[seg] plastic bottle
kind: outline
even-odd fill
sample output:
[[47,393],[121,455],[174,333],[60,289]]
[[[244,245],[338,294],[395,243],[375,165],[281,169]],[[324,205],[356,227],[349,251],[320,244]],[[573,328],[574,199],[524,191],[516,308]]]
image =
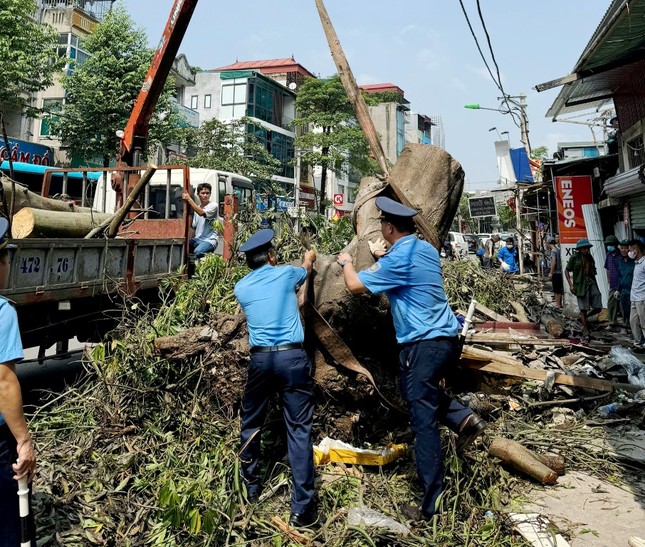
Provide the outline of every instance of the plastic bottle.
[[597,410],[599,414],[606,417],[611,415],[617,412],[621,405],[619,403],[613,402],[615,403],[611,403],[604,405],[600,406]]

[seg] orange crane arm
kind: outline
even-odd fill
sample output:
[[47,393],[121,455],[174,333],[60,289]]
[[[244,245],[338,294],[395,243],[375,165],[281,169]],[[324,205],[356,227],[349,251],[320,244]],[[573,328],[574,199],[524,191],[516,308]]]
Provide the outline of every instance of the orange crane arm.
[[135,103],[121,140],[120,161],[132,167],[134,150],[144,150],[149,130],[149,122],[173,63],[175,59],[186,30],[194,11],[198,0],[175,0],[168,20],[141,89]]

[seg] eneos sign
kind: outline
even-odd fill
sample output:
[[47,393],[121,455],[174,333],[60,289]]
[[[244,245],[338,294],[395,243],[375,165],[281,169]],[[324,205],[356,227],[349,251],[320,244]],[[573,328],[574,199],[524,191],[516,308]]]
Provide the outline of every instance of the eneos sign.
[[582,205],[593,203],[592,184],[591,176],[573,176],[571,177],[556,177],[555,182],[556,197],[560,235],[560,242],[563,244],[574,244],[581,238],[587,237],[587,233],[582,210]]

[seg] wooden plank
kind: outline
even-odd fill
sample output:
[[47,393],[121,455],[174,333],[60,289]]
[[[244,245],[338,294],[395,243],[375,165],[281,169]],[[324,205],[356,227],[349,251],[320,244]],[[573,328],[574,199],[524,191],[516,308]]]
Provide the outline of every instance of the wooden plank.
[[540,331],[542,326],[538,323],[526,323],[507,321],[488,321],[477,323],[476,326],[477,330],[491,329],[494,331],[506,331],[510,328],[517,330],[529,330]]
[[513,322],[508,318],[495,312],[489,308],[478,302],[477,302],[475,307],[477,311],[489,318],[495,321],[508,322]]
[[[529,368],[522,365],[512,364],[495,360],[487,362],[463,357],[461,363],[469,369],[499,374],[529,380],[537,380],[544,381],[549,371]],[[555,378],[555,383],[570,386],[610,392],[617,388],[623,389],[629,391],[637,391],[639,388],[630,384],[614,383],[610,381],[606,380],[590,378],[585,376],[574,376],[561,373],[556,373]]]
[[534,346],[543,346],[547,347],[564,346],[571,346],[571,341],[564,339],[532,338],[501,333],[470,333],[466,338],[466,343],[477,343],[493,345],[503,345],[514,344]]

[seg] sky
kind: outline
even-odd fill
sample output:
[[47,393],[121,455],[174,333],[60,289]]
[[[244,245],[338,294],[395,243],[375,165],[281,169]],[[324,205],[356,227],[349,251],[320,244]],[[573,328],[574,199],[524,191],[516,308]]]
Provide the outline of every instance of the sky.
[[[501,93],[487,71],[468,28],[459,0],[401,0],[397,3],[378,0],[326,0],[325,4],[358,83],[366,84],[390,82],[403,89],[413,111],[428,115],[441,115],[444,124],[446,149],[465,169],[467,191],[479,191],[495,187],[499,177],[494,146],[500,132],[508,131],[512,147],[521,147],[520,131],[509,116],[496,111],[464,109],[465,104],[478,103],[483,107],[499,109]],[[610,4],[610,0],[479,0],[501,75],[502,85],[508,95],[526,94],[531,147],[548,146],[550,156],[561,142],[593,140],[588,126],[553,121],[544,117],[561,88],[537,93],[533,86],[570,73]],[[336,72],[313,0],[200,0],[180,48],[192,66],[210,69],[241,61],[292,57],[316,76],[327,77]],[[174,0],[122,0],[137,25],[146,31],[151,46],[157,45]],[[495,71],[474,0],[462,0],[490,67]]]

